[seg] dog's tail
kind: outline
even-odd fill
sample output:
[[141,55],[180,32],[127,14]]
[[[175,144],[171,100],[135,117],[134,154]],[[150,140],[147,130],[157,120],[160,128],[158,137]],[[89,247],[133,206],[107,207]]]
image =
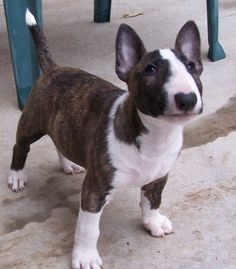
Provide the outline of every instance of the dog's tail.
[[56,65],[52,59],[52,55],[49,51],[47,41],[42,30],[37,24],[35,18],[28,8],[26,10],[25,16],[25,20],[28,27],[32,35],[35,45],[37,53],[38,60],[42,70],[44,72],[48,71]]

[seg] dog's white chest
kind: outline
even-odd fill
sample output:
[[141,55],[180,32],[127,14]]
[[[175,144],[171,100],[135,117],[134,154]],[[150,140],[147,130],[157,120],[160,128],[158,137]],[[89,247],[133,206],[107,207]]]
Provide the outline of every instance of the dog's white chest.
[[[145,121],[148,128],[151,131],[138,137],[140,144],[139,150],[134,144],[129,145],[119,140],[115,135],[114,129],[111,126],[108,138],[108,146],[110,155],[111,163],[116,170],[113,180],[113,184],[114,188],[123,188],[128,186],[133,187],[140,187],[154,180],[161,178],[167,174],[176,160],[182,147],[183,135],[183,130],[182,126],[174,126],[159,120],[152,118],[151,122]],[[140,115],[143,121],[146,116],[140,114]],[[155,131],[151,125],[154,121],[155,127]]]
[[[139,151],[135,145],[128,145],[123,143],[119,141],[113,141],[113,145],[110,150],[112,154],[112,164],[116,169],[115,175],[113,179],[113,184],[115,188],[134,187],[140,187],[152,181],[162,177],[166,175],[170,170],[177,158],[182,145],[182,134],[179,134],[176,140],[171,142],[167,139],[166,144],[165,142],[161,144],[157,145],[151,144],[150,138],[148,137],[141,140],[141,147]],[[157,141],[158,144],[158,138]]]

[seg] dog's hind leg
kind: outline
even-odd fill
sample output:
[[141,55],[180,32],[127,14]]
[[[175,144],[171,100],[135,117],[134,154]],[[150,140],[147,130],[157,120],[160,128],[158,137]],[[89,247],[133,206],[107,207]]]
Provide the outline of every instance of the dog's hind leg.
[[151,232],[152,235],[158,237],[163,237],[165,233],[166,234],[172,233],[173,229],[172,224],[169,219],[165,216],[161,214],[160,215],[159,209],[161,202],[161,195],[167,180],[167,176],[164,177],[156,180],[148,184],[143,186],[141,190],[141,200],[140,204],[142,212],[142,218],[144,227]]
[[84,172],[85,170],[84,168],[71,161],[64,156],[59,150],[57,150],[59,161],[62,168],[64,172],[64,173],[69,174],[76,174]]
[[21,116],[18,125],[16,137],[16,143],[13,148],[13,153],[12,160],[8,177],[8,185],[12,191],[17,192],[23,190],[26,183],[27,179],[26,175],[24,171],[25,162],[26,162],[27,155],[30,149],[30,145],[42,137],[45,134],[39,130],[39,124],[32,117],[32,115],[30,115],[24,111]]

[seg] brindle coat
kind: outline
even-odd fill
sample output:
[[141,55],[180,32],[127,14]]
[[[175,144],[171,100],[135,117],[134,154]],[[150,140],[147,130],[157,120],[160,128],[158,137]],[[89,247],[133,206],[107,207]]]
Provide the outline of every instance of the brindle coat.
[[[29,28],[35,41],[39,62],[44,73],[32,90],[18,124],[16,143],[13,150],[11,169],[15,171],[22,170],[25,164],[26,158],[30,149],[30,145],[45,135],[49,135],[60,152],[68,159],[86,168],[87,172],[82,189],[81,208],[90,212],[99,212],[105,203],[105,198],[112,188],[112,178],[116,169],[112,164],[108,155],[107,133],[109,122],[109,114],[114,101],[125,92],[110,83],[77,68],[62,67],[55,64],[48,49],[46,40],[39,26],[35,25]],[[127,82],[130,95],[127,101],[122,107],[118,107],[114,120],[114,126],[116,137],[121,141],[128,144],[134,144],[139,150],[140,144],[137,138],[142,134],[148,133],[139,116],[137,110],[151,116],[156,117],[163,114],[167,105],[166,94],[162,87],[170,75],[169,64],[167,60],[163,60],[158,51],[147,53],[142,42],[135,32],[126,25],[122,25],[118,32],[116,46],[116,71],[120,79]],[[189,62],[181,51],[181,30],[176,41],[177,50],[173,50],[176,56],[187,66],[191,64],[190,72],[198,86],[200,92],[202,92],[202,87],[199,77],[202,71],[202,66],[200,57],[200,40],[197,28],[193,22],[188,22],[187,27],[195,27],[196,38],[199,42],[195,44],[197,54],[192,56],[193,62]],[[120,65],[123,55],[119,53],[122,37],[125,31],[129,32],[130,41],[137,52],[135,55],[131,55],[132,61],[137,62],[135,68],[123,73]],[[167,180],[167,176],[146,185],[142,189],[150,202],[151,208],[157,209],[161,201],[161,194]],[[153,83],[153,78],[148,76],[148,69],[150,60],[160,68],[158,78]],[[147,75],[145,79],[141,75],[144,71]],[[152,85],[147,91],[147,85]]]

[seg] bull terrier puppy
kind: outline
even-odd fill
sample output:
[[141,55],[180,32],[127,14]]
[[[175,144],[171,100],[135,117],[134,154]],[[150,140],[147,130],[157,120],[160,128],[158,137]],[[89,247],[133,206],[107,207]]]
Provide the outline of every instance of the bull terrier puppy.
[[190,120],[202,112],[203,107],[202,98],[202,85],[199,77],[203,69],[201,61],[200,44],[200,36],[196,24],[192,21],[188,21],[181,29],[176,38],[175,49],[158,49],[151,52],[147,52],[140,38],[132,28],[122,23],[118,31],[116,41],[116,73],[121,80],[127,83],[128,91],[123,90],[104,80],[77,68],[59,66],[54,62],[48,49],[46,38],[37,24],[33,15],[27,9],[26,16],[26,21],[35,43],[39,63],[43,72],[31,92],[18,124],[17,134],[8,181],[9,187],[15,192],[23,190],[27,179],[24,170],[27,154],[30,149],[30,145],[45,135],[49,135],[57,148],[60,162],[65,173],[78,173],[86,169],[87,171],[82,188],[79,216],[76,229],[72,259],[72,269],[102,269],[102,262],[97,249],[97,242],[99,235],[99,222],[104,207],[116,192],[124,190],[128,187],[139,187],[141,191],[141,199],[140,203],[144,227],[154,236],[159,237],[172,232],[172,224],[168,218],[160,214],[159,209],[162,192],[167,180],[168,173],[179,155],[183,141],[183,126]]

